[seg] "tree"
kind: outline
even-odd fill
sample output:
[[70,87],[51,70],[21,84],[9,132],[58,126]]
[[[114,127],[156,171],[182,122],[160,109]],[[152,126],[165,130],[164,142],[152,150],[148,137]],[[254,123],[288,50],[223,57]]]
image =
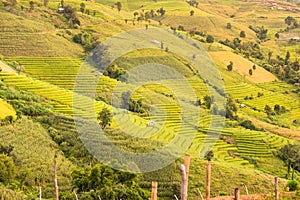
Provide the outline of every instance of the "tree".
[[268,61],[269,63],[273,54],[272,50],[271,52],[270,50],[268,53]]
[[231,23],[227,23],[226,27],[227,29],[231,29],[232,27]]
[[82,2],[80,5],[80,10],[83,14],[85,9],[85,4]]
[[214,37],[211,35],[207,35],[206,40],[207,43],[213,43],[214,41]]
[[120,66],[115,65],[111,65],[104,71],[103,75],[108,76],[111,78],[124,81],[125,79],[125,77],[123,77],[126,73],[127,71],[122,68],[118,67]]
[[207,161],[211,161],[211,160],[214,156],[214,154],[212,150],[208,151],[207,151],[204,156],[204,157]]
[[253,74],[253,70],[251,69],[249,69],[249,75],[252,76]]
[[285,19],[285,23],[289,26],[295,23],[296,21],[293,17],[289,16],[286,18]]
[[268,105],[266,105],[264,109],[265,113],[269,116],[273,114],[272,108]]
[[80,21],[77,16],[76,9],[71,7],[72,6],[67,5],[69,6],[64,7],[64,17],[68,20],[68,24],[69,23],[72,28],[75,24],[80,25]]
[[29,2],[30,6],[30,9],[31,11],[34,10],[34,2],[32,1]]
[[300,162],[300,145],[297,145],[287,144],[278,151],[276,155],[277,155],[277,157],[284,161],[287,166],[287,171],[286,178],[289,178],[290,170],[293,169],[292,179],[293,181],[294,175],[294,170],[297,169],[298,169]]
[[190,12],[190,16],[193,16],[194,14],[194,10],[191,10]]
[[254,130],[256,130],[256,128],[252,121],[248,120],[246,120],[242,122],[241,121],[240,126],[242,126],[247,129]]
[[157,10],[157,14],[158,13],[162,16],[164,16],[166,12],[167,11],[162,8],[164,7],[161,7],[161,8]]
[[205,97],[204,95],[204,104],[208,110],[209,108],[210,110],[212,102],[212,98],[210,96],[206,95]]
[[81,44],[84,48],[86,52],[88,52],[92,50],[96,45],[97,43],[97,37],[95,37],[92,33],[84,31],[81,31],[83,32],[74,35],[73,37],[73,41],[76,43]]
[[99,113],[98,120],[100,120],[100,124],[103,129],[105,129],[107,126],[108,125],[111,123],[112,119],[112,114],[110,110],[106,108],[103,108],[101,112]]
[[285,64],[287,65],[289,63],[290,57],[290,52],[288,50],[285,57]]
[[116,170],[103,165],[98,164],[93,167],[82,169],[78,168],[74,170],[71,174],[72,178],[72,182],[73,188],[77,189],[79,199],[98,199],[99,195],[103,199],[117,200],[122,199],[135,200],[139,200],[148,199],[149,195],[138,185],[138,178],[136,174],[128,172],[124,172],[120,170]]
[[276,104],[274,106],[274,111],[276,114],[280,114],[280,105]]
[[243,38],[247,37],[246,36],[246,35],[245,31],[241,31],[240,33],[240,37]]
[[121,2],[116,2],[115,5],[117,6],[118,12],[120,12],[122,8],[122,6]]
[[64,8],[64,0],[61,0],[61,7]]
[[232,120],[236,120],[237,118],[236,112],[237,114],[238,109],[235,103],[231,97],[229,97],[227,98],[226,109],[226,118],[228,118]]
[[233,62],[231,60],[230,62],[227,66],[228,71],[232,71],[233,69]]

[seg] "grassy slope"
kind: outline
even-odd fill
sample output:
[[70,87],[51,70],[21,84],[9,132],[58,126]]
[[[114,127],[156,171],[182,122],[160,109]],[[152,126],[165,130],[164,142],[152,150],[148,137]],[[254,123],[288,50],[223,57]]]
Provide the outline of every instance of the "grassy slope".
[[220,52],[210,52],[210,54],[215,62],[220,66],[227,68],[226,67],[231,60],[234,64],[233,70],[235,70],[240,74],[246,78],[248,80],[254,83],[267,82],[277,80],[276,76],[267,71],[261,67],[257,66],[257,70],[253,70],[253,75],[249,76],[249,69],[251,69],[254,64],[248,60],[243,58],[240,56],[228,51],[224,51]]
[[53,168],[54,155],[57,154],[58,172],[58,178],[61,186],[61,190],[65,191],[70,189],[70,170],[73,166],[71,162],[67,160],[59,150],[57,145],[52,141],[46,130],[42,128],[40,124],[36,123],[31,120],[26,118],[22,118],[12,125],[8,125],[0,128],[0,133],[1,135],[0,144],[11,145],[15,148],[12,153],[16,156],[18,171],[18,176],[25,175],[24,182],[23,184],[34,185],[33,192],[38,192],[38,185],[48,189],[44,193],[45,196],[52,196],[54,188],[52,190]]
[[[122,1],[124,10],[136,10],[142,2],[146,10],[164,7],[167,11],[166,16],[161,19],[164,24],[168,24],[175,26],[181,24],[188,29],[196,29],[207,33],[212,34],[218,39],[224,39],[224,34],[230,38],[237,37],[240,30],[245,30],[247,35],[246,40],[255,39],[254,33],[247,29],[247,23],[265,23],[265,21],[257,17],[262,14],[255,14],[255,10],[259,7],[257,3],[249,4],[239,3],[233,6],[232,2],[214,2],[214,11],[210,8],[211,4],[204,3],[200,9],[190,8],[185,2],[174,0],[173,1],[143,2],[136,1],[127,3]],[[9,32],[1,32],[2,43],[5,44],[1,50],[1,54],[11,56],[56,56],[75,57],[80,56],[82,49],[77,45],[62,37],[55,34],[55,29],[51,27],[51,22],[44,28],[39,21],[43,18],[35,19],[35,12],[32,17],[17,17],[16,15],[8,14],[6,19],[5,11],[0,12],[7,27],[4,26],[0,27]],[[228,93],[239,100],[252,93],[255,95],[261,86],[266,94],[272,93],[271,97],[282,96],[284,91],[281,89],[275,92],[271,91],[271,86],[266,84],[258,86],[242,76],[252,64],[249,62],[229,52],[212,52],[215,58],[216,63],[220,65],[220,70],[226,84],[230,89]],[[234,184],[230,181],[225,183],[231,187],[235,187],[235,183],[242,185],[246,183],[242,182],[246,179],[252,193],[261,192],[269,192],[271,187],[271,183],[265,180],[271,180],[271,177],[252,170],[253,166],[251,165],[242,166],[222,160],[223,156],[227,154],[227,150],[221,150],[222,144],[216,152],[217,156],[214,162],[214,168],[213,175],[215,184],[211,186],[215,195],[224,190],[221,183],[228,179],[229,180],[236,176],[238,177]],[[132,17],[132,13],[124,11],[118,13],[115,8],[113,11],[109,6],[97,5],[93,3],[87,3],[87,7],[91,9],[97,9],[99,12],[95,18],[83,15],[81,17],[83,20],[83,27],[92,29],[101,37],[100,40],[126,29],[135,27],[130,23],[126,25],[123,19]],[[167,63],[175,64],[176,68],[187,75],[191,75],[180,62],[159,55],[154,59],[153,52],[144,52],[146,55],[140,55],[137,52],[127,55],[128,62],[126,68],[143,63],[145,59],[156,61],[161,60]],[[148,86],[153,92],[146,89],[140,90],[138,95],[148,98],[148,103],[158,102],[165,103],[171,100],[160,94],[159,91],[165,91],[159,87]],[[199,187],[203,188],[204,180],[204,176],[197,176],[201,172],[196,168],[200,165],[199,161],[193,160],[190,181],[193,188]],[[266,158],[265,164],[263,164],[264,159],[259,157],[258,164],[263,167],[260,170],[269,171],[275,163],[281,170],[273,173],[283,176],[283,165],[276,160]],[[224,68],[227,64],[227,60],[219,59],[219,55],[233,56],[234,62],[247,67],[242,67],[239,73],[234,72],[230,73]],[[290,94],[285,102],[278,98],[272,105],[276,102],[284,103],[288,108],[293,108],[288,116],[292,118],[297,116],[299,105],[290,106],[291,102],[299,101],[300,99]],[[264,120],[267,117],[262,113],[249,109],[240,111],[240,115],[248,117],[260,118]],[[279,28],[283,24],[275,24],[276,15],[270,14],[270,20],[268,25],[273,24],[275,29]],[[27,41],[29,36],[34,37],[32,42],[40,41],[46,46],[34,46],[33,43]],[[24,126],[37,127],[33,123],[27,120],[23,121]],[[17,27],[29,35],[16,35]],[[16,127],[4,127],[6,131],[16,129],[21,135],[21,130]],[[50,71],[39,72],[35,75],[52,75]],[[231,31],[225,28],[227,22],[232,23],[233,27]],[[227,131],[235,136],[238,135],[239,131],[233,129]],[[108,91],[106,87],[101,87],[99,93],[101,95]],[[195,10],[195,16],[190,17],[188,12],[192,9]],[[109,85],[113,81],[104,79],[103,83]],[[249,107],[254,106],[257,102],[248,101]],[[79,2],[68,2],[79,8]],[[230,13],[238,16],[234,19],[229,18]],[[270,143],[271,148],[278,148],[275,143]],[[114,1],[105,1],[106,5],[111,5]],[[59,2],[49,3],[53,8]],[[135,118],[136,123],[143,122],[139,118]],[[275,137],[275,141],[285,141],[280,138]],[[38,127],[36,128],[42,132],[45,138],[45,132]],[[204,172],[204,166],[202,161],[201,167],[201,171]],[[17,25],[10,23],[10,20],[15,20]],[[270,75],[261,70],[259,74]],[[61,99],[68,104],[70,99]],[[267,96],[263,102],[267,102],[270,96]],[[26,90],[30,83],[26,86],[20,87]],[[223,174],[225,178],[219,178],[219,174]],[[248,87],[240,85],[243,81]],[[200,96],[206,95],[206,92],[201,92]],[[199,139],[196,144],[201,145],[201,140]],[[51,143],[48,137],[44,140]],[[20,43],[22,48],[16,48]],[[22,127],[19,123],[14,126]],[[256,174],[258,178],[254,178],[253,174]],[[124,64],[121,58],[120,65]],[[240,89],[230,88],[236,86]],[[190,192],[195,194],[195,189]],[[23,49],[29,49],[26,53]],[[199,81],[201,79],[196,79],[195,83]],[[283,121],[287,117],[281,117]],[[240,129],[242,135],[244,129]],[[34,92],[35,88],[29,89]],[[46,44],[44,38],[48,39]],[[164,140],[164,136],[159,138]],[[41,137],[39,134],[35,137]],[[280,123],[284,124],[285,120]],[[299,127],[291,127],[295,129]],[[23,148],[20,144],[19,148]],[[259,98],[257,101],[261,102]],[[265,133],[258,133],[262,135]]]

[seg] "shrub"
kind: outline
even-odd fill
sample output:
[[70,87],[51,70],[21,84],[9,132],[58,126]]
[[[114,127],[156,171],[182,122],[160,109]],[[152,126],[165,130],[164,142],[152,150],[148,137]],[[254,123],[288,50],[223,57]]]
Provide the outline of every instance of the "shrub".
[[207,35],[206,40],[207,43],[213,43],[214,41],[214,37],[211,35]]
[[247,37],[246,36],[246,35],[245,31],[241,31],[240,33],[240,37],[243,38]]
[[227,23],[226,27],[227,29],[231,29],[232,27],[231,23]]
[[264,95],[263,93],[258,92],[257,97],[260,97]]
[[286,186],[287,189],[288,187],[289,191],[297,191],[295,190],[299,189],[299,182],[295,180],[289,180]]
[[232,71],[233,67],[233,62],[231,60],[230,62],[227,66],[228,71]]
[[218,195],[223,196],[228,196],[228,192],[224,192],[222,191],[218,193],[220,194]]
[[240,125],[247,129],[254,130],[256,130],[256,128],[252,122],[253,121],[247,120],[246,120],[242,122],[241,121]]

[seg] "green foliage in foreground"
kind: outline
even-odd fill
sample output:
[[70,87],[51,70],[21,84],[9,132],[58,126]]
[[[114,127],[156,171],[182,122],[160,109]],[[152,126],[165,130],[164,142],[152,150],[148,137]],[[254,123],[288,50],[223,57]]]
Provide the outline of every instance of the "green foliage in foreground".
[[78,169],[74,170],[71,175],[72,179],[73,188],[78,191],[78,197],[81,199],[98,199],[98,195],[103,199],[117,200],[121,199],[136,200],[141,200],[146,199],[150,196],[138,185],[137,175],[133,173],[124,172],[117,170],[115,170],[103,165],[96,165],[92,168]]
[[286,178],[289,178],[290,173],[291,169],[293,170],[292,175],[292,181],[294,178],[295,170],[298,171],[300,171],[300,145],[296,144],[288,144],[283,147],[277,152],[277,156],[286,163],[287,167],[288,167],[287,171]]

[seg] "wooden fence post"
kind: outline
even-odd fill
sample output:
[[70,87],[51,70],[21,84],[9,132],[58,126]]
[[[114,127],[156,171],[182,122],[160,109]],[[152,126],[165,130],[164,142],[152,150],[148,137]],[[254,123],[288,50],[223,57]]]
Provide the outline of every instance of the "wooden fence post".
[[275,200],[279,200],[279,196],[278,187],[278,178],[279,177],[275,176]]
[[42,200],[42,189],[40,185],[39,190],[39,199]]
[[185,185],[186,188],[185,188],[187,195],[188,193],[188,181],[189,175],[190,161],[190,155],[186,154],[184,160],[184,164],[186,172],[186,176]]
[[210,198],[210,187],[211,171],[211,164],[209,160],[207,164],[206,180],[206,200],[209,200]]
[[152,187],[151,200],[157,200],[157,189],[158,183],[156,182],[152,182]]
[[246,195],[249,195],[248,189],[246,185],[245,184]]
[[240,199],[240,195],[239,188],[235,188],[235,200],[239,200]]
[[57,177],[57,164],[56,160],[57,156],[55,153],[54,162],[54,180],[55,194],[56,200],[59,200],[58,186]]
[[183,164],[181,164],[179,168],[181,172],[181,200],[187,200],[187,192],[186,188],[187,188],[185,184],[186,184],[186,172],[185,165]]

